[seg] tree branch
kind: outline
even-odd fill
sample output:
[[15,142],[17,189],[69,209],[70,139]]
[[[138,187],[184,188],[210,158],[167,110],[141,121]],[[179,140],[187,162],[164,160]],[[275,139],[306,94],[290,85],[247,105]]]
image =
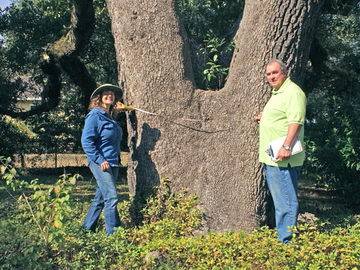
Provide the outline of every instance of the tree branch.
[[85,66],[78,57],[80,53],[86,46],[89,42],[90,38],[94,31],[95,23],[95,13],[92,0],[76,0],[71,15],[71,23],[70,30],[62,37],[47,48],[40,63],[41,68],[44,73],[48,77],[48,81],[42,92],[42,103],[28,111],[22,112],[16,112],[8,110],[0,110],[0,113],[3,114],[23,119],[33,115],[48,111],[57,107],[60,101],[61,79],[61,72],[59,66],[64,71],[81,90],[84,109],[92,91],[96,88],[96,82],[89,74]]

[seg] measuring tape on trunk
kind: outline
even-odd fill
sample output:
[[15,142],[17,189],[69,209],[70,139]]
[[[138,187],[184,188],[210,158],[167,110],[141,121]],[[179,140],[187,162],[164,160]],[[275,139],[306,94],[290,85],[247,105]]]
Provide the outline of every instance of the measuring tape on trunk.
[[[137,111],[146,114],[154,116],[163,118],[169,122],[170,122],[177,125],[200,132],[211,133],[215,133],[227,131],[230,129],[225,129],[213,131],[209,131],[200,129],[195,127],[188,126],[182,123],[176,122],[175,120],[171,120],[169,116],[152,112],[147,111],[145,110],[121,103],[121,104],[118,105],[122,107],[120,108],[126,111]],[[191,122],[204,122],[200,119],[180,118],[180,120]]]

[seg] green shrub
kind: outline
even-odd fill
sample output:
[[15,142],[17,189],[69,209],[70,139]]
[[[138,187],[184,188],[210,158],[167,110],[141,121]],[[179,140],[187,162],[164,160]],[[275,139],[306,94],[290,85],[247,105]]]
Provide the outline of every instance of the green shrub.
[[[21,200],[16,202],[17,207],[8,215],[4,215],[0,223],[0,269],[208,269],[355,269],[359,269],[360,253],[360,217],[354,217],[355,222],[330,230],[320,226],[300,225],[294,233],[294,239],[288,244],[283,244],[277,240],[275,231],[264,227],[249,233],[242,231],[234,232],[212,233],[201,232],[201,212],[197,205],[197,198],[184,192],[172,193],[168,185],[168,180],[164,179],[154,196],[149,199],[143,213],[143,224],[138,227],[132,227],[129,212],[131,202],[121,203],[121,211],[128,223],[126,227],[121,227],[112,235],[108,237],[102,229],[95,233],[86,231],[81,228],[81,222],[85,213],[84,202],[72,200],[72,189],[67,187],[65,177],[56,183],[34,191],[31,185],[41,184],[22,184],[20,193],[28,199],[31,209]],[[1,167],[1,176],[3,184],[21,182],[13,169]],[[61,216],[61,226],[55,226],[55,213]],[[1,205],[8,199],[2,196]],[[42,237],[44,231],[50,236]],[[34,194],[41,191],[41,196]]]
[[340,229],[340,234],[336,231],[331,232],[309,231],[306,227],[300,229],[300,235],[289,244],[285,245],[277,241],[273,231],[266,228],[262,228],[249,234],[242,232],[219,233],[189,238],[182,238],[175,241],[173,239],[151,243],[147,246],[150,251],[158,251],[157,257],[152,261],[153,265],[162,265],[172,266],[173,269],[223,269],[355,269],[359,266],[360,246],[359,223],[352,227]]
[[49,257],[48,250],[42,241],[39,241],[38,236],[37,236],[33,227],[28,224],[24,224],[23,220],[19,220],[15,216],[10,219],[0,220],[0,269],[52,269],[51,261],[49,261]]

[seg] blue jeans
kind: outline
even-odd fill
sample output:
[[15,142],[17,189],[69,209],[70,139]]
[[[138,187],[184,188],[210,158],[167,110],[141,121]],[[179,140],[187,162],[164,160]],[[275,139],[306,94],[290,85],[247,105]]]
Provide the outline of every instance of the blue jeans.
[[104,210],[105,228],[108,235],[114,233],[114,228],[119,227],[120,223],[119,215],[117,209],[118,198],[115,183],[118,175],[119,169],[118,167],[111,167],[106,171],[102,171],[99,165],[93,162],[90,162],[89,166],[96,180],[97,184],[96,193],[86,217],[83,224],[83,227],[88,230],[94,230],[102,210]]
[[287,243],[291,238],[293,234],[289,231],[289,227],[296,226],[297,222],[298,210],[297,187],[297,183],[300,173],[301,167],[277,167],[264,164],[264,170],[267,184],[271,194],[274,204],[275,210],[275,214],[276,228],[278,233],[278,237],[280,241]]

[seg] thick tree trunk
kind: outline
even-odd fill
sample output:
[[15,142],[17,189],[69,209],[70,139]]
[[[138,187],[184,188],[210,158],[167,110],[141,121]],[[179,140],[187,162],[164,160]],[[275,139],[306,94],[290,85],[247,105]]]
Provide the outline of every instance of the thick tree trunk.
[[236,46],[227,82],[224,88],[216,92],[199,90],[194,87],[190,55],[186,36],[175,13],[173,0],[135,0],[130,2],[122,0],[108,0],[108,7],[112,20],[112,30],[114,35],[117,58],[121,71],[119,80],[124,88],[126,100],[137,107],[163,115],[165,117],[156,117],[137,112],[129,117],[131,159],[129,169],[129,179],[130,187],[133,192],[142,193],[148,188],[158,183],[161,176],[170,178],[174,190],[186,188],[198,195],[206,214],[208,228],[217,230],[252,229],[265,221],[265,186],[262,179],[257,150],[258,139],[257,126],[253,119],[254,115],[261,110],[268,97],[268,90],[264,81],[264,70],[266,62],[273,57],[279,57],[289,64],[290,68],[297,77],[307,61],[315,19],[320,9],[320,0],[306,0],[272,1],[251,0],[246,2],[243,16],[236,38]]

